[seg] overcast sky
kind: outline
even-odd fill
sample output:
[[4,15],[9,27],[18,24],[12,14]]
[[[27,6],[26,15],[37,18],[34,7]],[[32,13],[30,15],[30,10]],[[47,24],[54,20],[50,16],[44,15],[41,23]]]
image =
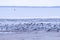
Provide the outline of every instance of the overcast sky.
[[60,6],[60,0],[0,0],[0,5],[5,6]]
[[[56,18],[57,17],[57,18],[60,18],[60,8],[16,8],[14,9],[14,7],[0,7],[0,18],[40,18],[40,17],[43,17],[43,18]],[[60,0],[0,0],[0,6],[60,6]],[[15,10],[15,11],[14,11]]]

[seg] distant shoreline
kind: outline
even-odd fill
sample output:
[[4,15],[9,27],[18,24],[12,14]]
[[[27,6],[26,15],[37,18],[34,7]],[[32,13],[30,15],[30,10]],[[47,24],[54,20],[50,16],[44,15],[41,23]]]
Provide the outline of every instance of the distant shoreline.
[[60,8],[60,6],[0,6],[1,7],[10,8],[8,7],[13,8]]

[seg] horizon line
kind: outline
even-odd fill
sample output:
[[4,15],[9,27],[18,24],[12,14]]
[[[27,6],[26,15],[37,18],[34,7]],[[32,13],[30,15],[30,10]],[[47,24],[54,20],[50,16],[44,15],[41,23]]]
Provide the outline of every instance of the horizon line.
[[9,8],[60,8],[60,6],[0,6],[0,7]]

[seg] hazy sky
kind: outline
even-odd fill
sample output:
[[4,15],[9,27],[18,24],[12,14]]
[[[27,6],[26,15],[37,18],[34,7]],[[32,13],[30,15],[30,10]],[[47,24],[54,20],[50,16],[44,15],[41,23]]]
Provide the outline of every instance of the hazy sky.
[[[6,7],[2,8],[4,7],[0,7],[0,18],[30,18],[28,17],[33,18],[44,17],[42,18],[46,17],[50,18],[48,17],[54,17],[52,18],[56,17],[59,17],[60,19],[60,8],[15,8],[15,10],[14,12],[14,8],[8,7],[10,8]],[[60,6],[60,0],[0,0],[0,6]]]
[[60,0],[0,0],[0,6],[60,6]]

